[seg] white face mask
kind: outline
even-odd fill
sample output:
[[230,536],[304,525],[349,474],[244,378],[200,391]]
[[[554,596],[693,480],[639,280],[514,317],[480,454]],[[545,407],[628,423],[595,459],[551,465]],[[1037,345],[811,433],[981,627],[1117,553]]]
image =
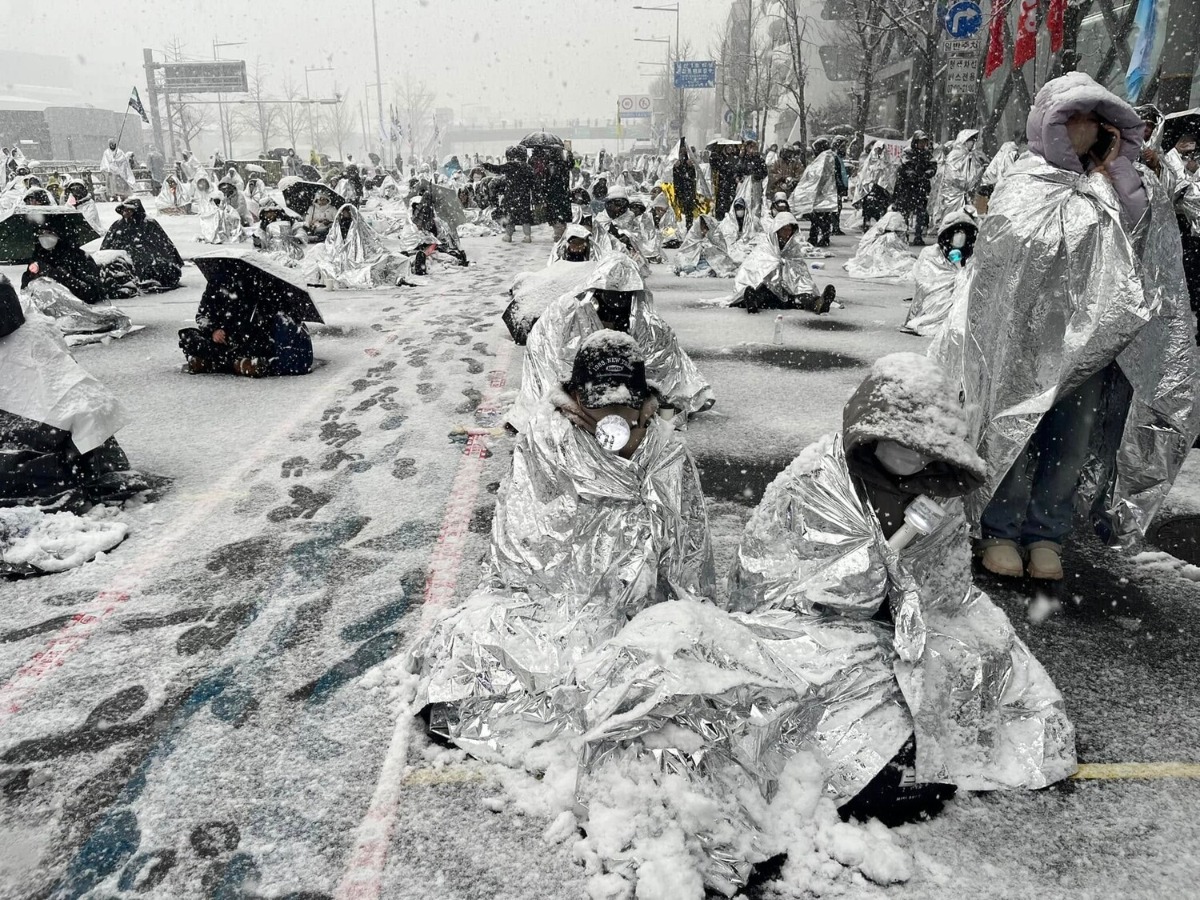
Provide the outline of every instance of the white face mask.
[[951,247],[958,249],[962,249],[966,244],[966,235],[963,231],[958,231],[953,234],[951,241]]
[[603,448],[611,452],[618,452],[626,446],[631,436],[631,429],[629,423],[621,416],[613,414],[604,417],[597,424],[595,430],[595,437]]
[[47,234],[37,236],[38,242],[42,248],[49,250],[54,248],[58,242],[58,237],[55,235]]
[[928,460],[921,454],[893,441],[884,440],[877,443],[875,450],[875,455],[884,468],[893,474],[904,477],[913,475],[925,468],[928,464]]

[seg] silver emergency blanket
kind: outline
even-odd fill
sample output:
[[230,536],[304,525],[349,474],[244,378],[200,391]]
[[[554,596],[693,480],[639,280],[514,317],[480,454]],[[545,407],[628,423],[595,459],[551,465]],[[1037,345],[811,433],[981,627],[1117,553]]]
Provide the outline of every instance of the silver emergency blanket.
[[296,223],[281,219],[264,225],[261,222],[255,233],[259,244],[258,249],[269,256],[279,264],[288,267],[296,267],[305,257],[305,251],[302,227]]
[[736,273],[733,303],[739,303],[748,289],[765,284],[781,301],[790,302],[801,295],[815,295],[817,290],[809,270],[805,250],[808,245],[796,233],[781,250],[779,246],[777,230],[788,224],[799,226],[792,213],[780,213],[773,219],[771,228],[762,235]]
[[709,215],[697,215],[675,258],[674,271],[676,275],[690,277],[731,277],[738,272],[738,262],[731,257],[726,237],[716,219]]
[[974,193],[979,185],[984,166],[983,161],[973,145],[979,134],[978,130],[966,129],[959,132],[953,144],[939,163],[931,188],[928,211],[930,222],[941,222],[946,215],[972,201]]
[[[1045,414],[1057,401],[1114,360],[1132,389],[1132,401],[1115,450],[1108,448],[1085,470],[1079,499],[1102,505],[1108,539],[1128,546],[1137,545],[1166,496],[1200,428],[1197,401],[1196,323],[1186,293],[1177,224],[1167,194],[1153,175],[1139,166],[1150,208],[1131,236],[1123,229],[1118,197],[1110,182],[1100,174],[1088,176],[1053,167],[1035,153],[1025,153],[998,187],[980,229],[971,273],[958,290],[949,320],[929,352],[960,384],[977,413],[973,428],[980,452],[989,465],[986,484],[967,499],[968,520],[974,523]],[[1123,407],[1101,416],[1097,434],[1126,413]]]
[[808,215],[815,212],[836,212],[838,208],[838,196],[836,178],[836,160],[834,151],[826,150],[821,153],[806,167],[790,197],[789,203],[792,213],[797,216]]
[[[510,295],[513,299],[512,319],[527,332],[542,315],[548,306],[559,297],[578,294],[599,264],[599,258],[581,262],[572,262],[560,259],[556,259],[540,270],[518,273],[510,288]],[[598,254],[603,251],[593,250]]]
[[844,268],[850,277],[857,279],[908,279],[912,277],[914,261],[907,239],[907,225],[902,214],[893,210],[888,212],[867,231],[860,240],[853,257],[844,264]]
[[1002,144],[1000,148],[991,160],[980,178],[980,185],[985,186],[989,185],[994,187],[1014,166],[1021,154],[1022,149],[1015,141],[1009,141]]
[[1189,173],[1178,149],[1172,149],[1163,156],[1163,174],[1162,181],[1172,200],[1177,214],[1183,217],[1189,225],[1193,236],[1200,236],[1200,169]]
[[592,293],[596,289],[636,292],[631,307],[629,332],[644,354],[647,378],[667,403],[685,414],[694,414],[710,408],[715,401],[709,384],[680,345],[672,329],[654,308],[653,298],[628,257],[617,254],[606,257],[596,269],[579,294],[565,294],[547,307],[529,335],[523,365],[520,391],[506,419],[517,431],[523,431],[542,402],[569,377],[577,350],[586,337],[603,328]]
[[33,280],[22,291],[23,296],[34,309],[54,320],[60,332],[70,343],[72,338],[99,335],[107,337],[119,338],[136,329],[131,324],[130,318],[120,309],[105,301],[89,305],[77,297],[66,287],[49,276]]
[[855,179],[851,192],[851,202],[860,203],[867,195],[872,187],[877,185],[891,194],[894,190],[899,168],[899,158],[888,153],[885,144],[876,143],[866,154]]
[[965,265],[950,263],[940,243],[943,235],[961,225],[969,225],[978,229],[979,220],[971,208],[964,208],[948,215],[939,226],[938,241],[922,250],[912,272],[915,290],[902,331],[919,336],[930,336],[936,333],[947,319],[953,306],[957,283],[966,279],[973,257],[969,257]]
[[[948,517],[930,534],[916,539],[898,555],[887,543],[874,512],[858,498],[848,467],[841,434],[809,446],[771,485],[746,526],[729,579],[731,608],[760,614],[767,610],[787,611],[801,617],[841,617],[857,623],[868,619],[887,601],[895,627],[892,669],[914,723],[917,780],[930,783],[952,783],[969,790],[1039,788],[1069,776],[1075,769],[1074,735],[1058,690],[999,609],[972,582],[970,549],[961,500],[938,498]],[[865,759],[881,757],[888,747],[878,746]],[[864,750],[872,747],[870,735],[859,735]]]
[[[740,265],[750,253],[764,229],[763,220],[762,198],[760,196],[757,204],[753,203],[753,179],[745,179],[739,187],[737,195],[731,208],[719,225],[719,230],[724,237],[728,252],[732,259]],[[746,211],[739,231],[739,225],[736,212],[742,204]]]
[[204,195],[196,193],[195,207],[199,218],[199,233],[196,241],[218,244],[239,243],[246,239],[242,225],[242,218],[236,207],[230,204],[218,193]]
[[667,194],[663,192],[656,196],[651,205],[650,214],[653,218],[654,210],[661,210],[660,217],[656,226],[661,240],[664,244],[669,241],[677,240],[682,241],[684,235],[684,231],[672,208]]
[[641,278],[649,277],[650,269],[646,258],[641,251],[633,212],[627,211],[613,220],[603,211],[595,215],[593,221],[593,236],[598,245],[602,247],[606,253],[616,253],[628,256],[636,265]]
[[663,236],[655,225],[647,204],[647,210],[640,215],[635,215],[633,220],[632,231],[638,249],[641,255],[647,262],[658,263],[663,263],[665,259],[663,253]]
[[699,477],[679,433],[666,420],[652,419],[641,444],[628,460],[601,448],[595,439],[545,403],[514,445],[512,473],[500,490],[493,524],[488,578],[464,605],[446,613],[413,652],[422,702],[453,705],[434,726],[461,746],[486,757],[512,748],[524,732],[553,731],[574,723],[573,703],[561,693],[574,661],[620,630],[630,618],[648,605],[714,589],[713,561]]
[[[25,324],[0,340],[0,410],[70,432],[76,449],[82,454],[101,446],[126,423],[126,414],[117,399],[108,388],[78,365],[67,349],[61,334],[50,319],[27,307]],[[48,280],[39,278],[34,284]]]
[[[369,289],[381,286],[395,286],[399,280],[410,272],[410,262],[407,257],[387,251],[377,235],[363,219],[358,209],[351,204],[345,204],[340,209],[322,246],[313,254],[312,263],[324,284],[331,289]],[[350,216],[350,221],[344,235],[340,219]]]

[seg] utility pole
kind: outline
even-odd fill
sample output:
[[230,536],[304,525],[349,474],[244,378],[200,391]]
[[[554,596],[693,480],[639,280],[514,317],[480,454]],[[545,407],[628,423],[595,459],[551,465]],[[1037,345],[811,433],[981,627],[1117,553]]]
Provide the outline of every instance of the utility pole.
[[155,71],[157,67],[153,60],[153,51],[145,47],[143,51],[147,86],[147,99],[154,137],[155,144],[159,151],[165,154],[161,122],[159,113],[156,78]]
[[[1158,105],[1164,113],[1180,112],[1192,106],[1191,93],[1192,83],[1200,63],[1200,50],[1196,36],[1200,31],[1200,0],[1171,0],[1169,15],[1165,24],[1168,36],[1163,46],[1160,63],[1161,67],[1158,96]],[[1190,40],[1185,35],[1193,35]]]
[[319,153],[320,151],[317,140],[317,135],[313,115],[309,82],[309,73],[316,71],[332,71],[334,67],[331,65],[323,67],[317,67],[305,66],[305,78],[306,98],[309,102],[307,107],[310,129],[310,136],[312,144],[312,149]]
[[[232,157],[231,135],[228,140],[228,147],[226,144],[226,125],[222,100],[222,96],[219,92],[217,95],[218,113],[222,146],[222,152],[227,154],[227,159]],[[213,58],[215,62],[219,59],[219,48],[226,46],[237,46],[244,45],[245,42],[219,42],[217,38],[214,38],[213,45]]]
[[[376,18],[376,1],[372,0],[371,5],[374,42],[375,65],[377,81],[376,84],[378,122],[383,123],[382,82],[380,64],[378,34]],[[383,149],[382,144],[381,147],[381,156]],[[384,163],[388,161],[385,158]]]

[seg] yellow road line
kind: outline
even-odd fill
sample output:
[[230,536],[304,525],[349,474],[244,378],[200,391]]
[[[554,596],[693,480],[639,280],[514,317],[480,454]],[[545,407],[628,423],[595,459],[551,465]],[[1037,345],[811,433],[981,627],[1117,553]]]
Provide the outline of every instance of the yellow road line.
[[1143,780],[1166,779],[1200,779],[1200,763],[1162,762],[1149,762],[1147,763],[1108,763],[1080,764],[1079,769],[1072,777],[1073,780]]

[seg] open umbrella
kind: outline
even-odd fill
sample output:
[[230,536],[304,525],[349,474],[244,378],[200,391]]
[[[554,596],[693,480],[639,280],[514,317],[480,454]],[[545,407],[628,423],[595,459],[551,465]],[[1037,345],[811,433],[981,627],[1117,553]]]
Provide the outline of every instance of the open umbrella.
[[22,206],[16,207],[10,215],[0,221],[0,263],[11,264],[20,264],[32,261],[36,244],[37,230],[45,224],[49,224],[60,239],[75,246],[80,246],[96,239],[100,236],[79,211],[69,207]]
[[307,213],[317,193],[323,191],[331,195],[331,201],[335,207],[339,208],[346,203],[345,199],[331,188],[318,181],[307,181],[297,180],[282,189],[287,206],[303,215]]
[[266,312],[282,311],[297,321],[323,323],[323,319],[312,299],[302,277],[294,270],[277,265],[261,253],[248,249],[229,248],[194,257],[193,262],[209,282],[217,277],[240,282],[257,290],[249,291],[271,307]]
[[318,169],[311,165],[307,164],[302,164],[298,166],[298,171],[302,179],[314,182],[319,181],[321,177]]
[[244,168],[246,172],[263,175],[267,175],[267,170],[263,167],[257,164],[246,164]]
[[1200,107],[1170,114],[1164,117],[1162,127],[1162,136],[1161,145],[1164,152],[1169,152],[1183,135],[1189,134],[1200,137]]
[[554,134],[543,131],[531,133],[520,141],[518,145],[528,148],[557,148],[561,149],[565,146],[563,140]]

